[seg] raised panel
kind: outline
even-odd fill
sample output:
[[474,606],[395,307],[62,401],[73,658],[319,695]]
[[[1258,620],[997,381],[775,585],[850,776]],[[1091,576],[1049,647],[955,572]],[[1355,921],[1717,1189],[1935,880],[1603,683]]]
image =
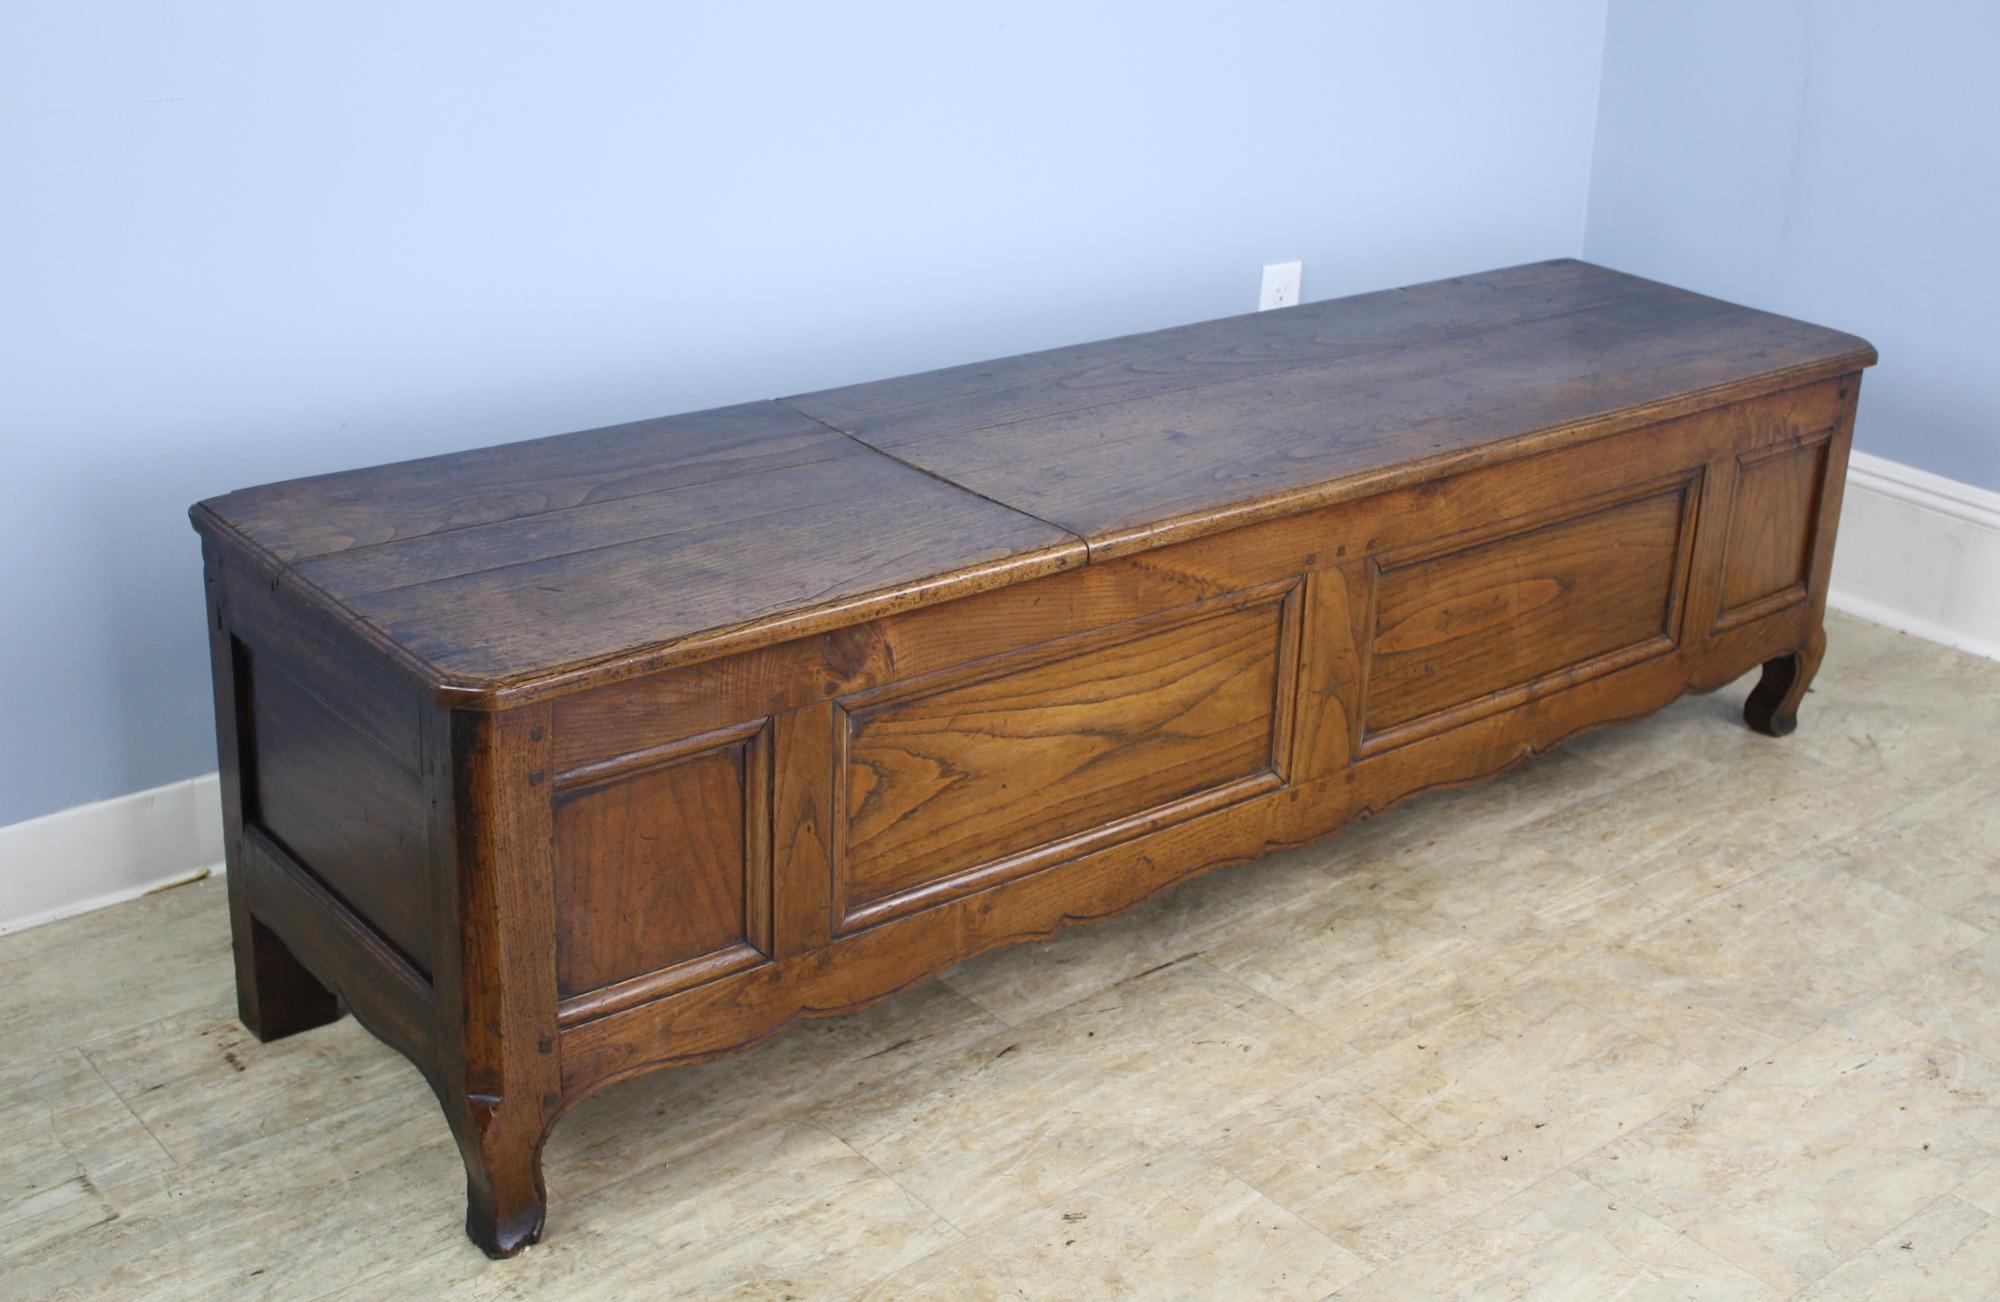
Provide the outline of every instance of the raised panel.
[[844,926],[859,925],[1023,873],[1283,784],[1295,677],[1299,588],[1291,582],[1213,606],[1041,647],[841,701],[836,803],[843,816],[834,858]]
[[430,976],[432,948],[431,880],[426,870],[428,805],[415,770],[298,679],[274,667],[271,658],[236,645],[247,709],[239,707],[244,747],[244,820],[263,831],[293,860],[394,947],[425,977]]
[[1364,751],[1423,734],[1419,720],[1443,724],[1497,710],[1539,693],[1671,648],[1689,526],[1692,478],[1685,478],[1651,492],[1442,552],[1383,560],[1376,578],[1364,700]]
[[1722,583],[1718,628],[1757,618],[1804,596],[1828,444],[1823,442],[1744,460],[1739,469],[1732,501]]
[[565,1019],[605,1012],[762,959],[769,949],[769,735],[760,723],[566,777],[554,800],[557,975]]

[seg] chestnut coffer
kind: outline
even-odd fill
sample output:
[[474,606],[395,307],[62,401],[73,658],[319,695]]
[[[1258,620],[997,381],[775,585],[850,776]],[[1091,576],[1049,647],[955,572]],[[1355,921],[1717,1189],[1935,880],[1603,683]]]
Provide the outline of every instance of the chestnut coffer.
[[469,1235],[494,1256],[535,1241],[545,1223],[541,1147],[564,1110],[611,1081],[751,1046],[790,1024],[878,1001],[979,952],[1115,913],[1191,875],[1312,839],[1418,792],[1489,776],[1586,728],[1626,720],[1763,667],[1745,711],[1752,728],[1784,735],[1821,657],[1828,574],[1861,371],[1876,355],[1862,339],[1566,259],[815,393],[245,489],[200,503],[238,995],[243,1022],[266,1040],[352,1013],[422,1070],[442,1104],[467,1168]]

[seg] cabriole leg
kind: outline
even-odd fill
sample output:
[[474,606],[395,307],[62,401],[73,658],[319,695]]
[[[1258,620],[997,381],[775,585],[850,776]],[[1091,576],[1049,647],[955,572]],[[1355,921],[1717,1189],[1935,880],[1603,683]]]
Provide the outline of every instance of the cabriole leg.
[[540,1164],[544,1137],[536,1120],[533,1130],[510,1125],[491,1101],[475,1096],[446,1107],[463,1158],[467,1179],[466,1233],[490,1258],[508,1258],[540,1239],[546,1215],[546,1192]]
[[441,851],[438,916],[448,920],[436,941],[443,955],[437,977],[438,1059],[432,1078],[458,1143],[467,1175],[466,1233],[489,1257],[510,1257],[541,1237],[547,1207],[540,1153],[560,1106],[553,880],[553,814],[546,774],[554,769],[550,708],[545,704],[508,711],[455,713],[431,720],[428,764],[438,786],[450,793],[434,810],[434,845]]
[[1764,662],[1760,680],[1744,703],[1745,722],[1754,730],[1770,737],[1785,737],[1797,727],[1797,711],[1821,662],[1825,647],[1824,628],[1815,628],[1804,647]]

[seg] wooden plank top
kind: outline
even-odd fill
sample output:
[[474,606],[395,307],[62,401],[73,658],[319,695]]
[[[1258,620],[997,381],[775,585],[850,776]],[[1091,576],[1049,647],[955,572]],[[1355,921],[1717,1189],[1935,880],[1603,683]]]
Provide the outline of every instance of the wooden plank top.
[[491,704],[747,648],[1462,468],[1867,366],[1875,351],[1857,338],[1577,262],[1560,260],[816,393],[240,490],[196,505],[196,527],[247,555],[281,590],[334,611],[397,662],[459,704]]
[[1859,338],[1572,260],[1559,260],[786,399],[788,404],[922,469],[1068,529],[1089,542],[1095,559],[1475,465],[1525,436],[1584,437],[1874,363],[1874,349]]
[[750,646],[844,622],[853,607],[869,614],[1005,583],[1085,562],[1086,546],[1065,531],[936,479],[772,401],[239,490],[197,505],[192,516],[203,531],[245,545],[281,592],[330,608],[401,665],[462,703],[549,680],[571,681],[662,649],[696,660],[709,645]]

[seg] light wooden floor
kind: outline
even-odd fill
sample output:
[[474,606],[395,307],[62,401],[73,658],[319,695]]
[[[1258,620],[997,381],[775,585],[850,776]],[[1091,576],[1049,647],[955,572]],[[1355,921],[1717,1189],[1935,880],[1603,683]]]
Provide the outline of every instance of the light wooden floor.
[[625,1085],[583,1105],[557,1129],[548,1151],[549,1239],[511,1263],[489,1263],[461,1237],[461,1168],[442,1119],[415,1072],[348,1022],[263,1047],[234,1022],[222,890],[204,883],[0,941],[0,1294],[171,1297],[1195,1297],[1995,1297],[2000,1284],[2000,666],[1837,617],[1825,669],[1789,741],[1755,737],[1736,720],[1745,684],[1573,745],[1491,784],[1420,800],[1328,843],[1206,878],[1117,921],[983,959],[868,1013],[798,1029],[758,1052]]

